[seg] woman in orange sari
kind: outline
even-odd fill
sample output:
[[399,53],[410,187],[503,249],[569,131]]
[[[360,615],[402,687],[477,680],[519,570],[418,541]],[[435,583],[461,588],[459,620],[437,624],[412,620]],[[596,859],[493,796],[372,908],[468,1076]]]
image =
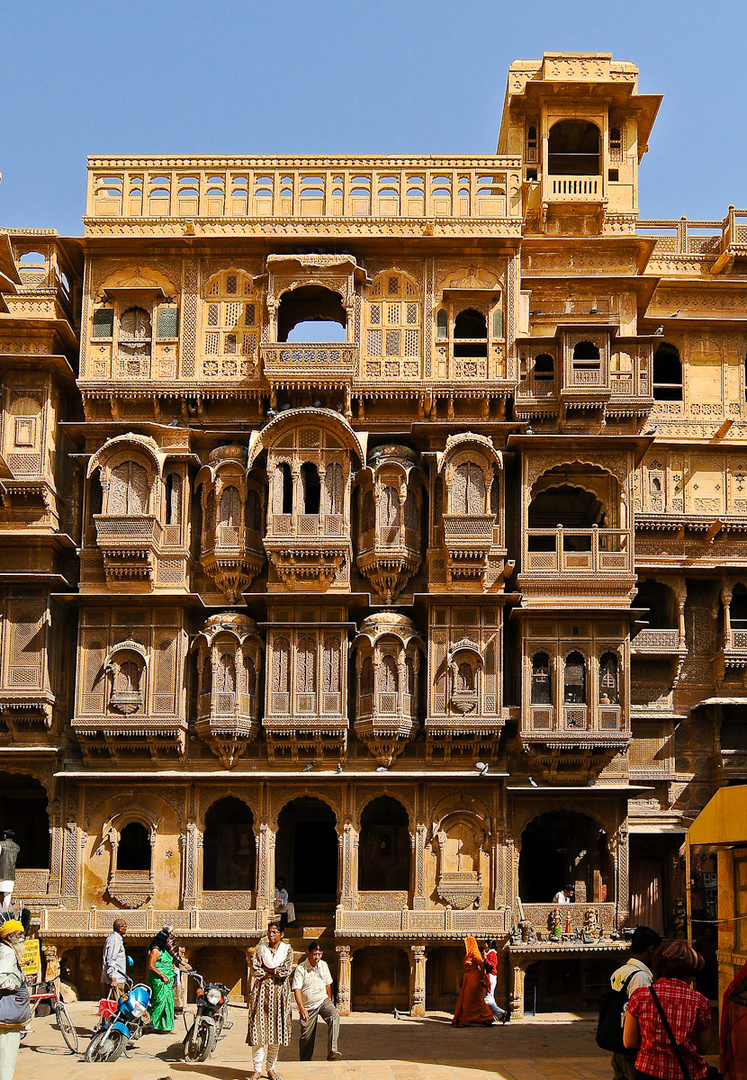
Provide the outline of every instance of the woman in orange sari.
[[460,1027],[474,1025],[489,1025],[493,1023],[493,1015],[485,1002],[486,988],[484,978],[482,958],[474,937],[469,936],[465,938],[465,954],[463,972],[463,980],[456,1007],[452,1025]]

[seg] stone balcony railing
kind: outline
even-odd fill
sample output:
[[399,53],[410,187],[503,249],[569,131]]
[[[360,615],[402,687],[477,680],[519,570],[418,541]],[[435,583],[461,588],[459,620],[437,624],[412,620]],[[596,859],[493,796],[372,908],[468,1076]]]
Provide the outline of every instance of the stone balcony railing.
[[301,379],[305,385],[319,382],[328,385],[336,381],[349,382],[355,376],[358,351],[358,343],[335,343],[307,344],[271,343],[261,345],[261,355],[265,378],[271,381],[293,382]]
[[401,218],[417,220],[446,218],[479,219],[521,218],[521,200],[511,196],[521,187],[521,159],[517,157],[314,157],[304,158],[190,157],[89,157],[86,216],[89,228],[94,220],[112,218],[141,219],[280,219]]
[[23,900],[46,896],[49,888],[50,872],[46,869],[16,869],[14,894]]
[[[126,911],[129,939],[149,938],[164,925],[172,925],[181,939],[212,937],[230,939],[240,936],[260,937],[266,926],[267,912],[250,908],[226,909],[175,909],[165,910],[147,906]],[[52,938],[65,938],[85,936],[100,938],[111,932],[112,920],[119,912],[113,908],[67,909],[39,906],[40,935]]]
[[638,655],[657,656],[672,656],[685,655],[687,651],[685,643],[682,639],[679,630],[675,628],[647,628],[639,632],[631,641],[631,652]]
[[499,936],[508,932],[510,925],[509,913],[505,910],[473,909],[459,910],[448,907],[431,910],[414,910],[406,907],[393,910],[349,910],[338,906],[335,922],[336,934],[354,937],[409,938],[415,937],[458,938],[468,934],[486,938]]
[[555,201],[601,202],[603,196],[603,184],[601,175],[576,175],[558,176],[548,176],[545,181],[545,197]]
[[628,530],[599,528],[595,525],[588,529],[567,529],[560,526],[553,530],[531,529],[525,530],[526,544],[523,573],[539,573],[543,574],[589,572],[604,574],[631,574],[633,569],[631,534]]
[[155,549],[160,543],[163,529],[158,519],[152,516],[118,515],[95,515],[94,520],[96,525],[98,546],[102,549],[114,548],[118,550],[137,548]]
[[[619,929],[616,925],[616,904],[608,902],[590,902],[586,903],[580,902],[559,905],[562,921],[562,931],[566,932],[566,921],[570,924],[572,930],[584,930],[587,913],[591,908],[595,912],[600,930],[608,934],[614,929]],[[522,904],[524,921],[531,923],[537,933],[545,936],[549,931],[549,919],[555,905],[551,903],[526,903]]]
[[556,741],[560,736],[563,741],[582,740],[594,735],[604,739],[609,737],[614,738],[619,734],[629,739],[629,733],[626,729],[624,712],[620,704],[602,704],[590,705],[583,703],[563,704],[557,708],[550,704],[533,704],[529,706],[527,720],[522,726],[522,739],[532,741]]

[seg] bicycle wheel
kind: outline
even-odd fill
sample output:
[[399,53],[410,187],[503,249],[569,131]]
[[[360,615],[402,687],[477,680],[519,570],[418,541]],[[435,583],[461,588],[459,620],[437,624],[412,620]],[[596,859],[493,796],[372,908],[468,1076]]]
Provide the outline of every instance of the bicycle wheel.
[[78,1034],[64,1003],[60,1001],[55,1005],[55,1010],[58,1027],[68,1047],[72,1053],[78,1053],[79,1043]]
[[99,1033],[92,1038],[85,1052],[84,1059],[88,1062],[104,1062],[117,1060],[125,1049],[126,1041],[125,1035],[119,1030],[110,1028]]

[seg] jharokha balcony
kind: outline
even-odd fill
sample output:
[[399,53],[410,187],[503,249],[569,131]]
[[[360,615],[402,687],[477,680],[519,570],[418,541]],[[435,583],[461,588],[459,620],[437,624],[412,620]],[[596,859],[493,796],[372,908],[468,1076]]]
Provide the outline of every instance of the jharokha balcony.
[[531,604],[532,594],[547,597],[548,591],[556,604],[575,606],[581,594],[588,604],[590,592],[609,602],[621,603],[629,607],[629,594],[634,585],[634,568],[632,534],[630,530],[602,528],[595,525],[584,529],[571,529],[559,525],[553,529],[525,529],[523,564],[518,584]]
[[103,555],[105,572],[109,583],[114,585],[140,579],[152,585],[155,576],[157,559],[160,549],[163,527],[156,517],[148,515],[102,515],[94,515],[97,534],[97,544]]

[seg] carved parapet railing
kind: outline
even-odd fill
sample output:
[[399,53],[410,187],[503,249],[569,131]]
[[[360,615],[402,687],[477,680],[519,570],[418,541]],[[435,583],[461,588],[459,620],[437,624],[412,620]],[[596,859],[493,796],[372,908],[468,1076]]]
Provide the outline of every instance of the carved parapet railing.
[[391,603],[400,593],[409,579],[418,569],[422,561],[420,535],[418,531],[400,527],[382,527],[362,533],[356,562],[361,572],[368,577],[374,587],[387,603]]
[[[616,909],[618,905],[608,902],[590,902],[559,905],[561,920],[561,931],[565,934],[567,922],[573,931],[582,931],[586,928],[597,936],[601,933],[609,934],[614,930],[618,930]],[[543,938],[549,938],[549,926],[550,916],[555,906],[551,903],[529,904],[523,903],[523,922],[531,924],[537,934],[541,934]]]
[[79,738],[81,750],[87,762],[100,761],[101,748],[106,748],[115,759],[120,750],[133,747],[137,742],[146,746],[154,762],[162,758],[183,757],[186,746],[187,722],[185,718],[177,716],[128,715],[112,712],[105,715],[82,716],[74,715],[70,726]]
[[155,879],[152,871],[130,871],[116,870],[111,876],[107,886],[107,892],[110,898],[124,908],[139,908],[152,899],[155,891]]
[[722,645],[717,660],[723,668],[742,668],[747,667],[747,629],[740,629],[728,628],[724,631]]
[[94,515],[97,534],[97,545],[103,556],[105,573],[109,584],[117,586],[137,578],[147,581],[152,589],[156,571],[156,563],[159,552],[163,529],[158,519],[152,516],[128,516]]
[[548,201],[573,202],[601,202],[603,198],[603,183],[601,175],[553,175],[545,178],[544,185],[544,196]]
[[362,911],[378,911],[382,910],[389,911],[404,909],[408,907],[408,892],[404,890],[359,891],[357,895],[358,901],[358,909]]
[[383,910],[350,910],[339,907],[336,913],[335,930],[337,934],[354,937],[423,937],[460,939],[468,933],[480,937],[498,937],[507,933],[510,928],[510,913],[505,910],[473,909],[457,910],[450,907],[428,910],[397,909]]
[[[150,906],[127,910],[128,941],[149,938],[164,925],[172,925],[180,938],[216,937],[230,939],[240,936],[259,937],[265,928],[264,913],[252,908],[191,909],[161,909]],[[111,931],[112,921],[117,915],[117,908],[109,906],[80,909],[39,908],[40,929],[43,936],[52,938],[91,937],[99,938]]]
[[589,572],[606,575],[630,575],[633,569],[632,536],[628,530],[593,527],[589,529],[567,529],[560,526],[553,530],[533,529],[525,530],[526,544],[522,574],[556,574]]
[[674,628],[647,628],[639,632],[631,641],[631,653],[639,655],[656,656],[684,656],[687,652],[687,647],[678,629]]
[[304,385],[322,383],[329,385],[341,382],[349,383],[355,375],[359,344],[355,343],[299,344],[262,344],[261,353],[265,377],[272,382],[296,382],[301,379]]
[[267,555],[279,578],[287,588],[319,591],[329,588],[341,572],[348,569],[351,553],[349,526],[341,514],[290,514],[273,516],[264,544]]
[[444,544],[448,555],[447,564],[448,576],[451,581],[484,579],[488,566],[488,557],[493,546],[496,520],[494,514],[481,515],[443,514],[442,521]]
[[580,744],[592,739],[603,743],[608,739],[615,743],[629,741],[630,732],[624,709],[617,703],[590,705],[580,704],[565,704],[558,708],[547,704],[531,704],[525,708],[522,720],[522,740],[526,742],[543,742],[550,745],[561,739],[564,743],[575,740]]
[[50,878],[50,871],[45,869],[16,869],[14,895],[24,900],[32,900],[38,897],[47,897]]
[[203,229],[214,224],[226,227],[226,219],[236,219],[237,227],[254,218],[265,224],[270,219],[317,222],[321,219],[400,219],[403,226],[411,219],[411,231],[422,231],[423,219],[448,223],[449,219],[512,219],[518,227],[521,219],[521,202],[510,197],[522,184],[520,156],[450,157],[364,157],[352,162],[347,157],[267,158],[236,157],[130,158],[100,157],[89,159],[86,227],[90,232],[103,227],[107,218],[129,219],[133,229],[148,219],[165,226],[171,219],[203,219]]

